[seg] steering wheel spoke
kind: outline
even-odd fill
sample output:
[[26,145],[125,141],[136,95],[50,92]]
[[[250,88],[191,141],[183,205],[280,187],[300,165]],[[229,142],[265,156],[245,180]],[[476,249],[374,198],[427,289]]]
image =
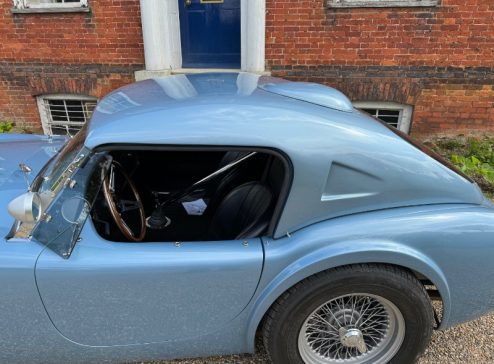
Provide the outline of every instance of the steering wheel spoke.
[[[114,160],[111,167],[105,177],[103,185],[103,192],[111,214],[118,228],[125,237],[131,241],[141,241],[144,239],[146,232],[146,220],[145,213],[142,201],[134,183],[121,165]],[[116,193],[117,187],[117,181],[116,174],[118,173],[124,178],[123,185],[130,187],[134,200],[119,198]],[[137,233],[131,229],[122,216],[125,212],[138,210],[139,214],[139,219],[140,231]]]
[[140,207],[139,203],[136,201],[127,200],[121,199],[118,204],[120,213],[122,214],[126,212],[131,211],[138,210]]

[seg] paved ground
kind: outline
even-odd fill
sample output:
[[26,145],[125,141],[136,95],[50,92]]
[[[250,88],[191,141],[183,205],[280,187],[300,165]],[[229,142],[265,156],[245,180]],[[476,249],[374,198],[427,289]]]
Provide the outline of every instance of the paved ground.
[[[431,344],[418,364],[494,364],[494,314],[493,314],[477,320],[443,332],[435,332]],[[169,361],[164,361],[158,363],[160,364],[201,364],[205,363],[212,364],[268,364],[269,362],[263,352],[253,355],[240,355],[201,359]]]

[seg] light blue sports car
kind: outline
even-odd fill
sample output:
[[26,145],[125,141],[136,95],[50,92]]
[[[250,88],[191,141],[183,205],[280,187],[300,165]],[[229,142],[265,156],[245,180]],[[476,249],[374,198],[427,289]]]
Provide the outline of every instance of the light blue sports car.
[[[142,81],[115,91],[100,101],[90,121],[74,138],[5,134],[0,137],[1,240],[0,245],[0,363],[54,363],[125,362],[252,352],[259,334],[273,363],[350,364],[412,363],[426,348],[433,328],[443,329],[477,317],[494,308],[494,208],[475,184],[438,156],[426,151],[396,130],[354,109],[346,96],[329,87],[243,73],[178,75]],[[436,314],[430,300],[437,299],[442,307]]]

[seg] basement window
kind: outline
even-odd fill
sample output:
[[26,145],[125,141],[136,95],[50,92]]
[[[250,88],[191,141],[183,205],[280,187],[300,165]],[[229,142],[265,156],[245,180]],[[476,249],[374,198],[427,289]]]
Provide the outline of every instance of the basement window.
[[332,8],[344,8],[377,7],[430,7],[437,6],[440,0],[327,0],[327,7]]
[[47,12],[74,12],[89,11],[88,4],[88,0],[13,0],[14,6],[11,12],[18,13]]
[[96,106],[97,100],[95,97],[76,95],[42,95],[37,98],[38,106],[43,130],[46,135],[67,135],[72,136],[76,134],[90,118]]
[[387,123],[387,124],[396,128],[403,132],[408,133],[410,129],[411,118],[413,109],[412,106],[391,102],[354,102],[353,104],[356,108],[369,114]]

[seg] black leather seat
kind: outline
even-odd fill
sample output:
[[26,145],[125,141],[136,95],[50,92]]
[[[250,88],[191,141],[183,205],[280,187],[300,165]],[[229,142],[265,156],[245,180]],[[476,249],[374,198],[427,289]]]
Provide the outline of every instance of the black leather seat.
[[[210,197],[206,213],[214,213],[226,194],[232,190],[232,189],[250,181],[257,180],[260,176],[259,166],[263,164],[266,156],[260,155],[256,155],[244,161],[240,164],[234,167],[218,179],[217,183],[212,184],[206,195]],[[221,160],[218,166],[218,169],[223,167],[246,156],[248,152],[228,151]]]
[[265,185],[259,182],[248,182],[234,189],[224,197],[218,206],[212,219],[208,235],[210,240],[222,240],[245,239],[255,237],[260,235],[265,231],[269,224],[271,209],[274,200],[272,191]]

